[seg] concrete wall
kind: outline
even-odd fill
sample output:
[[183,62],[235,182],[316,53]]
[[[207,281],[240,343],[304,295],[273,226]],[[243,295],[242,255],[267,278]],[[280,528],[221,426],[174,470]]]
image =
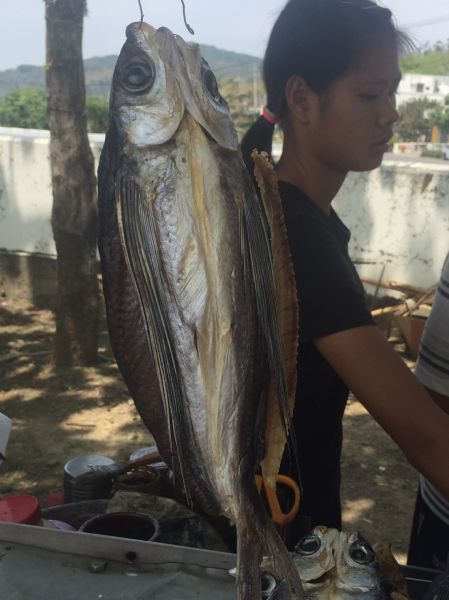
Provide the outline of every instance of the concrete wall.
[[54,309],[56,305],[57,285],[57,259],[48,255],[8,252],[0,251],[0,300],[6,299],[30,304],[38,308]]
[[429,287],[438,280],[442,265],[449,248],[449,165],[433,163],[405,162],[385,160],[381,168],[369,173],[350,174],[335,201],[334,205],[339,215],[352,231],[350,251],[353,260],[372,264],[358,264],[358,270],[362,275],[378,280],[383,273],[383,280],[393,280],[425,288]]
[[[395,280],[421,287],[428,287],[436,281],[445,256],[449,249],[449,165],[426,163],[406,163],[385,161],[383,166],[375,172],[350,175],[335,201],[335,208],[352,231],[351,256],[357,261],[374,263],[357,265],[362,275],[378,279],[383,271],[383,280]],[[38,254],[40,258],[56,256],[50,221],[52,201],[49,159],[49,132],[0,128],[0,249],[3,255],[0,261],[0,287],[11,291],[15,287],[6,285],[11,276],[16,283],[24,272],[24,256]],[[42,297],[37,287],[42,280],[48,290],[50,276],[43,277],[30,271],[24,275],[24,287],[28,280],[35,288],[30,298]],[[97,162],[104,137],[100,135],[91,135],[91,145]],[[11,265],[6,259],[11,255],[15,255]],[[42,268],[41,260],[30,262]]]
[[[38,307],[53,309],[56,295],[56,253],[51,226],[52,193],[49,154],[49,132],[43,131],[8,128],[0,128],[0,297],[29,302]],[[91,145],[97,164],[104,139],[103,135],[90,135]]]
[[[51,217],[52,199],[49,153],[49,132],[43,131],[8,128],[0,128],[0,249],[16,252],[38,253],[52,256],[56,254],[50,221]],[[97,161],[104,138],[103,135],[94,134],[90,136],[92,150]]]

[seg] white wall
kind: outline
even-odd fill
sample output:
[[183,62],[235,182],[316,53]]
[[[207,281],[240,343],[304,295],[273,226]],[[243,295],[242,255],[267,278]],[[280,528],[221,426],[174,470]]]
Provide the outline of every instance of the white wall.
[[[351,174],[336,199],[335,208],[352,231],[351,258],[375,263],[358,267],[362,275],[378,279],[385,265],[384,280],[395,280],[426,288],[437,281],[444,258],[449,249],[449,166],[425,163],[385,162],[380,169],[371,173]],[[56,255],[50,223],[52,201],[49,158],[48,132],[0,128],[0,249]],[[102,135],[91,135],[91,143],[97,163],[103,139]]]
[[[49,153],[49,131],[8,128],[0,128],[0,249],[56,255],[50,220],[51,216],[52,198]],[[89,135],[96,162],[105,136],[99,134]]]
[[393,280],[426,288],[437,282],[444,259],[449,250],[449,164],[417,163],[393,161],[386,160],[380,169],[370,173],[350,174],[335,201],[335,207],[339,215],[352,231],[350,253],[353,260],[375,263],[358,265],[359,274],[378,280],[385,266],[383,281]]

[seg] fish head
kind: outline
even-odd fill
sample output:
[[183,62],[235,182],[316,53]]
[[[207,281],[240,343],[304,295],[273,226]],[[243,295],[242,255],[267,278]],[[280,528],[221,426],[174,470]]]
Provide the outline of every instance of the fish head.
[[321,526],[314,528],[312,532],[301,539],[294,549],[293,558],[306,592],[306,597],[319,599],[326,598],[359,598],[363,595],[366,600],[380,600],[385,598],[384,588],[379,565],[375,552],[370,545],[360,533],[347,533]]
[[170,40],[168,35],[162,33],[145,23],[132,23],[126,30],[127,40],[122,49],[115,68],[111,90],[110,113],[118,131],[125,137],[126,143],[136,146],[145,146],[162,144],[170,140],[176,131],[184,115],[185,107],[182,95],[172,66],[175,61],[170,54]]
[[336,576],[335,583],[336,588],[355,598],[362,596],[371,599],[383,598],[382,587],[383,586],[380,568],[375,551],[361,533],[357,532],[353,533],[349,533],[341,532],[335,543]]
[[127,40],[122,49],[115,68],[111,92],[110,110],[111,118],[127,144],[139,147],[160,145],[172,140],[186,114],[190,114],[215,142],[227,149],[234,150],[238,149],[238,141],[228,106],[219,93],[214,75],[201,55],[198,45],[190,45],[166,28],[155,29],[149,23],[131,23],[126,30]]
[[305,590],[309,593],[310,597],[317,597],[325,596],[325,590],[329,589],[335,576],[335,571],[336,565],[334,548],[335,542],[339,536],[339,531],[322,526],[314,528],[310,534],[304,536],[300,539],[293,552],[293,559],[301,578]]

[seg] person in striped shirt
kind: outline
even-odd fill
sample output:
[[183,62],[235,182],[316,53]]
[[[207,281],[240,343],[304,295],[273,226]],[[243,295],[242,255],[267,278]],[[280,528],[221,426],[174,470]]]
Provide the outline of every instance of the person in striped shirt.
[[[446,258],[431,313],[425,326],[419,352],[415,374],[436,402],[445,412],[449,413],[449,253]],[[407,564],[433,568],[443,568],[449,553],[449,503],[435,488],[431,483],[421,476],[414,514]],[[449,456],[444,458],[449,470]]]

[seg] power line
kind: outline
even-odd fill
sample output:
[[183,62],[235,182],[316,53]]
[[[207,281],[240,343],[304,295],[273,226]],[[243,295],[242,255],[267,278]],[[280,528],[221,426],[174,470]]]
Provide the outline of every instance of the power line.
[[431,19],[406,24],[401,27],[413,29],[411,28],[417,28],[449,21],[449,14],[447,14],[439,17],[435,17]]

